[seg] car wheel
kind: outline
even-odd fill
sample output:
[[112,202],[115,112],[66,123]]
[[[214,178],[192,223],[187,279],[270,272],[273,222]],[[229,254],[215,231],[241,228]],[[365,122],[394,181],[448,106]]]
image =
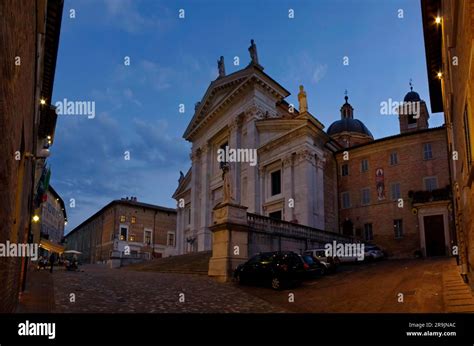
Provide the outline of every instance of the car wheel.
[[280,278],[279,278],[275,276],[274,278],[273,276],[271,283],[271,287],[275,290],[280,290],[282,286],[282,282],[281,282]]
[[240,273],[236,275],[236,280],[238,284],[243,285],[244,283],[244,282],[242,278]]
[[321,275],[323,276],[327,274],[327,271],[325,267],[323,267],[325,266],[321,267]]

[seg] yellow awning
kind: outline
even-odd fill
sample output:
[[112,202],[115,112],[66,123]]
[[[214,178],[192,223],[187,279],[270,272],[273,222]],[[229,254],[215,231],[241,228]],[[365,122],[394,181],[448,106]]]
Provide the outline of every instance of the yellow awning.
[[40,242],[40,247],[48,251],[57,253],[61,254],[65,251],[65,247],[61,246],[62,245],[57,244],[45,239],[41,239]]

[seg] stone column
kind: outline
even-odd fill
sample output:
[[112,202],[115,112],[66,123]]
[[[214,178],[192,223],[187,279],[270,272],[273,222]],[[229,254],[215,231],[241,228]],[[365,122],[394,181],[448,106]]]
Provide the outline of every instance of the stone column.
[[265,204],[266,199],[265,178],[265,174],[266,170],[263,166],[258,168],[258,178],[259,184],[258,182],[259,187],[260,195],[258,199],[257,200],[258,205],[256,207],[257,213],[264,215],[265,211],[264,202]]
[[314,227],[314,202],[316,198],[314,182],[316,173],[315,169],[314,154],[308,149],[304,149],[297,153],[295,164],[294,176],[295,186],[295,194],[298,207],[296,213],[296,217],[299,223],[312,227]]
[[[247,201],[248,211],[251,213],[257,213],[260,211],[259,192],[258,161],[259,161],[257,156],[257,165],[252,167],[250,164],[247,168]],[[259,144],[258,132],[256,126],[255,122],[257,115],[257,110],[255,107],[251,107],[246,110],[245,114],[247,134],[247,142],[246,144],[249,149],[257,149]]]
[[[295,203],[296,203],[294,193],[294,185],[293,162],[293,156],[290,154],[283,159],[282,184],[283,182],[283,194],[285,197],[285,206],[284,208],[285,212],[284,216],[284,220],[291,221],[295,219],[294,211]],[[290,198],[295,202],[291,208],[289,205]]]
[[199,199],[200,203],[199,210],[199,229],[197,234],[198,240],[198,251],[206,251],[211,249],[211,234],[208,228],[211,213],[209,208],[210,194],[210,189],[209,185],[211,165],[210,150],[208,143],[207,143],[200,147],[200,190]]
[[[242,135],[242,116],[237,116],[231,123],[229,126],[230,133],[229,144],[229,148],[237,150],[242,147],[241,139]],[[241,162],[234,162],[230,164],[230,169],[232,173],[232,195],[234,199],[235,203],[240,204],[241,200]]]
[[[190,157],[192,161],[192,166],[191,189],[191,206],[190,204],[191,212],[191,233],[196,236],[199,229],[199,225],[198,222],[200,206],[199,199],[199,191],[200,161],[200,150],[196,148],[192,153]],[[197,239],[198,243],[198,249],[199,247],[199,239]]]
[[325,230],[325,212],[324,189],[324,170],[326,162],[325,159],[320,157],[316,155],[315,158],[316,162],[315,163],[315,168],[316,172],[315,179],[315,201],[314,210],[317,216],[314,227]]
[[208,275],[222,282],[232,281],[233,272],[238,265],[244,262],[248,259],[248,230],[246,214],[246,208],[236,204],[228,203],[216,205],[214,209],[213,227],[211,225],[212,237],[212,256],[209,263],[209,268]]

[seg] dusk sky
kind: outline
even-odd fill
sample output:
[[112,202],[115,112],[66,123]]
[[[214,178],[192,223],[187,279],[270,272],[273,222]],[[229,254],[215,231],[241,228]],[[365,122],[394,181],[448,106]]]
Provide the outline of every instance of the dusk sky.
[[[200,1],[110,0],[65,0],[64,12],[52,104],[62,100],[95,102],[95,118],[90,119],[85,115],[59,115],[50,162],[52,172],[51,183],[65,201],[69,220],[66,233],[112,200],[127,196],[137,196],[139,201],[175,208],[175,202],[171,197],[176,188],[180,170],[186,173],[190,165],[190,144],[181,137],[193,115],[194,104],[201,99],[210,82],[217,77],[217,58],[224,55],[227,75],[246,66],[250,60],[248,49],[252,38],[257,44],[259,61],[267,73],[293,94],[286,101],[297,104],[298,85],[303,84],[307,92],[309,111],[327,127],[339,118],[346,88],[356,118],[362,120],[376,138],[399,134],[398,116],[380,114],[380,103],[387,100],[402,101],[409,88],[409,79],[413,80],[414,88],[426,102],[430,111],[420,4],[418,0],[392,1],[369,0],[285,1],[242,1],[204,0]],[[430,127],[443,125],[443,114],[431,114]],[[181,102],[187,107],[184,115],[177,111]],[[178,19],[178,9],[185,9],[185,19]],[[289,8],[295,9],[295,19],[288,19]],[[240,57],[240,66],[233,66],[234,56]],[[349,57],[349,66],[343,66],[343,56]],[[130,66],[123,65],[125,56],[130,57]],[[130,160],[124,160],[124,151],[130,151]],[[71,198],[75,199],[75,208],[68,207]],[[75,9],[75,18],[70,18],[70,9]],[[403,18],[399,18],[399,9],[403,9]]]

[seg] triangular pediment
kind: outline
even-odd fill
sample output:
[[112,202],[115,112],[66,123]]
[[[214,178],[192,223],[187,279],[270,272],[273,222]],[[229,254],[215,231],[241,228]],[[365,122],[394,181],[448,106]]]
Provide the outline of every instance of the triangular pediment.
[[246,88],[254,83],[258,83],[265,86],[265,90],[274,95],[276,99],[280,100],[288,96],[289,92],[259,68],[251,65],[246,68],[235,72],[227,76],[218,78],[210,84],[207,90],[195,111],[194,115],[189,124],[183,136],[186,139],[192,141],[192,135],[197,131],[204,120],[208,120],[225,107],[229,105],[237,95],[241,93]]

